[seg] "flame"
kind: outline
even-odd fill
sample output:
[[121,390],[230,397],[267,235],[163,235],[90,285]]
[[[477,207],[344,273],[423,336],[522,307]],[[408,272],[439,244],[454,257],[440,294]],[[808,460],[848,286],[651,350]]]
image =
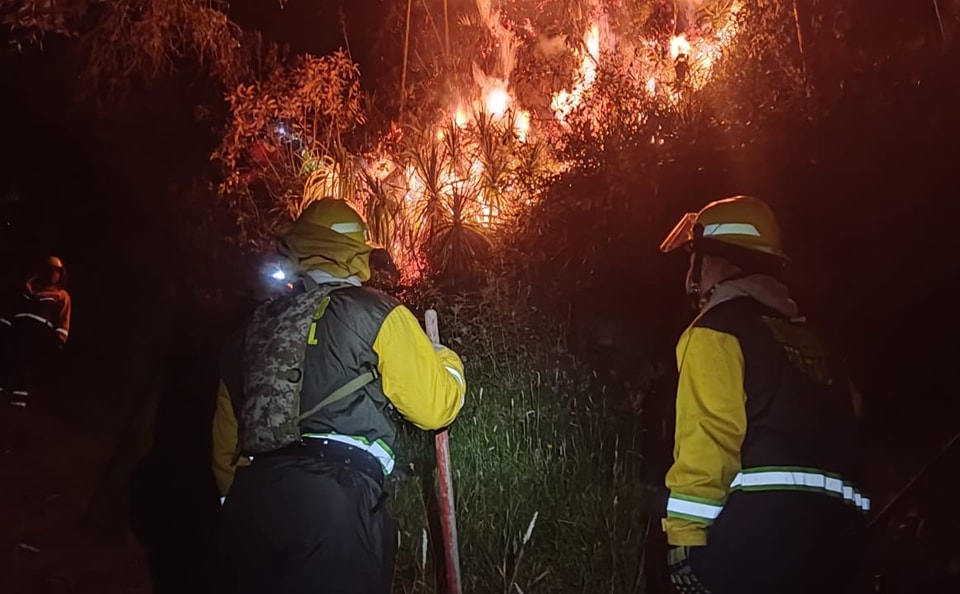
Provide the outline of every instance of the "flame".
[[522,110],[517,112],[514,122],[514,130],[520,142],[524,143],[526,142],[530,127],[530,113],[526,111]]
[[689,42],[686,38],[686,34],[680,34],[682,35],[672,37],[670,40],[670,51],[671,59],[676,60],[681,55],[690,56],[691,46]]
[[469,115],[465,109],[462,105],[458,105],[454,113],[453,117],[453,121],[456,126],[462,129],[466,127],[470,120]]
[[561,90],[552,97],[551,106],[558,120],[562,122],[581,103],[583,94],[594,85],[597,74],[597,68],[600,57],[600,28],[599,23],[592,23],[584,35],[583,41],[587,51],[583,55],[580,68],[575,77],[576,83],[572,91]]
[[[510,85],[517,57],[518,31],[531,40],[543,37],[528,20],[522,24],[508,20],[495,5],[507,0],[475,0],[483,29],[490,34],[482,58],[472,64],[473,85],[454,89],[453,99],[432,123],[428,122],[421,137],[395,138],[366,157],[363,166],[396,199],[404,214],[401,228],[387,240],[400,268],[418,270],[417,233],[421,230],[424,199],[437,200],[450,216],[463,216],[484,227],[495,225],[499,219],[535,205],[543,197],[517,184],[484,180],[484,163],[478,135],[478,113],[492,117],[491,124],[520,144],[530,142],[533,104],[524,104],[529,96]],[[594,11],[574,53],[576,66],[569,86],[550,95],[550,112],[537,111],[536,135],[558,129],[569,130],[566,120],[597,83],[602,61],[611,56],[629,57],[620,74],[637,97],[655,97],[676,105],[708,84],[713,70],[738,34],[737,16],[742,0],[734,0],[726,15],[712,23],[714,28],[704,33],[688,18],[689,27],[677,35],[636,39],[618,38],[598,0],[588,0]],[[438,165],[429,171],[426,165],[413,166],[408,155],[397,146],[441,154]],[[331,188],[354,187],[340,176],[349,174],[345,169],[330,170],[328,179],[319,180]],[[660,130],[649,137],[651,146],[663,146],[672,133]],[[567,170],[570,164],[550,153],[552,173]],[[566,51],[562,35],[554,35],[551,53]],[[635,119],[640,125],[648,124],[652,114],[639,109]],[[469,207],[454,214],[454,202],[468,196]],[[676,63],[683,55],[687,69],[683,72]],[[534,10],[518,3],[509,10]],[[671,61],[661,60],[663,50],[668,50]],[[449,138],[452,128],[463,131]],[[701,0],[684,0],[686,6]],[[604,117],[599,111],[590,118]]]
[[484,106],[486,113],[498,118],[502,117],[506,112],[510,105],[510,96],[503,86],[496,85],[487,90],[484,97]]

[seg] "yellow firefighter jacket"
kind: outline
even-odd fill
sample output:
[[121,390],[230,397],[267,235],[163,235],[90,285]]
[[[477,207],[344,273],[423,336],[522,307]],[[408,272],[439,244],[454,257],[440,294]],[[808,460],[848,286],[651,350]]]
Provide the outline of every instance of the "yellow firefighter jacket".
[[[386,315],[377,333],[372,349],[376,356],[382,391],[389,401],[401,415],[422,429],[433,430],[447,426],[455,419],[463,404],[466,389],[463,364],[454,351],[431,343],[415,316],[404,305],[396,304]],[[213,471],[222,496],[226,496],[234,477],[238,435],[237,420],[226,382],[221,380],[213,426]],[[239,464],[248,464],[248,458],[240,457]]]
[[731,491],[790,490],[812,490],[839,497],[863,511],[869,510],[869,501],[849,481],[856,471],[854,433],[854,405],[844,373],[827,356],[817,339],[798,316],[797,307],[782,284],[770,277],[755,275],[719,284],[695,322],[682,334],[676,349],[679,373],[677,393],[674,462],[665,479],[670,493],[663,525],[670,546],[706,546],[708,527],[718,518]]

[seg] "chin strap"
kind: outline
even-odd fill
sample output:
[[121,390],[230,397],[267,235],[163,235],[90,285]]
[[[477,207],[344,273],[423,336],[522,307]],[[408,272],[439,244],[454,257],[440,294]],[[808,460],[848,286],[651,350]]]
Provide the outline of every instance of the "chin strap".
[[703,301],[703,297],[701,289],[701,281],[703,257],[701,252],[695,250],[691,271],[691,275],[687,289],[688,303],[695,312],[699,312],[702,306]]
[[693,239],[690,245],[692,246],[694,257],[692,265],[689,286],[687,287],[688,303],[695,312],[700,312],[706,297],[702,294],[701,286],[703,259],[703,251],[697,248],[703,236],[703,226],[700,224],[696,224],[693,229]]

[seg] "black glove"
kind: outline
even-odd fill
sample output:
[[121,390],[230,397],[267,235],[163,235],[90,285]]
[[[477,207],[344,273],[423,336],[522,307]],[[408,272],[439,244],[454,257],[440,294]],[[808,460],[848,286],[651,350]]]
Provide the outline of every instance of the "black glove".
[[689,563],[689,548],[684,546],[679,547],[672,547],[668,552],[667,560],[670,573],[670,580],[675,590],[679,594],[709,594],[709,590],[701,583],[694,573]]

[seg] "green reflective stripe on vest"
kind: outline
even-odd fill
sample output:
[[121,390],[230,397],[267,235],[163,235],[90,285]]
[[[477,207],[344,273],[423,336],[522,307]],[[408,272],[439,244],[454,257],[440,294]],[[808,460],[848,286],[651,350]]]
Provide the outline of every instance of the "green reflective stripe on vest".
[[379,439],[372,443],[367,439],[361,436],[352,436],[329,433],[310,433],[302,435],[304,438],[323,439],[340,442],[365,451],[376,458],[380,464],[385,475],[389,475],[393,470],[395,463],[395,458],[392,451],[386,443]]
[[835,474],[809,468],[795,467],[759,467],[744,470],[738,473],[731,484],[732,490],[755,491],[799,490],[822,493],[839,497],[864,512],[869,512],[871,501],[850,484]]
[[720,514],[724,505],[723,501],[679,494],[671,494],[667,503],[667,516],[707,524],[711,524]]

